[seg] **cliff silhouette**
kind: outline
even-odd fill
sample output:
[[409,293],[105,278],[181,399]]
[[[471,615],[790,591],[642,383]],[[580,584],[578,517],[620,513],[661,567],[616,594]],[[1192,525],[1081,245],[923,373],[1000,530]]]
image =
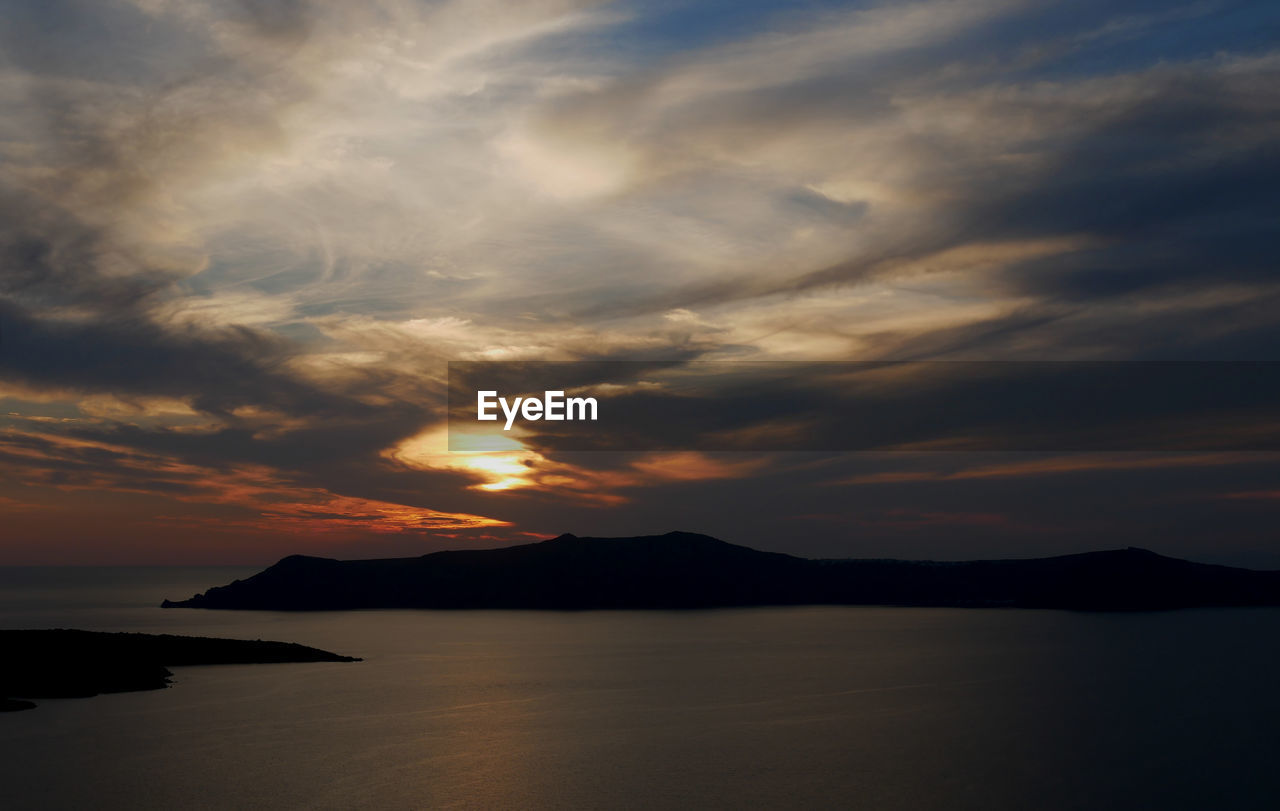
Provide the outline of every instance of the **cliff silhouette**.
[[409,558],[346,561],[298,555],[287,557],[256,575],[162,606],[211,609],[334,610],[372,608],[456,609],[672,609],[811,604],[1012,607],[1093,610],[1143,610],[1206,606],[1280,606],[1280,573],[1195,563],[1134,548],[1034,559],[944,562],[877,559],[807,559],[734,545],[703,535],[673,531],[667,535],[623,538],[581,538],[568,534],[542,542],[497,549],[448,551]]

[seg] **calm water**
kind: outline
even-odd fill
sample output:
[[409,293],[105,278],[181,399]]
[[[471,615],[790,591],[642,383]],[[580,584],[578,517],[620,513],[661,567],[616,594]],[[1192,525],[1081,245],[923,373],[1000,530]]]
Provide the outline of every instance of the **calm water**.
[[372,612],[297,614],[160,610],[154,605],[248,573],[229,569],[0,569],[0,625],[185,633],[295,641],[366,658],[362,663],[179,668],[173,690],[44,702],[33,712],[0,715],[0,808],[831,808],[922,809],[1275,808],[1280,797],[1280,652],[1280,610],[1228,610],[1116,615],[1031,611],[827,607],[686,612]]

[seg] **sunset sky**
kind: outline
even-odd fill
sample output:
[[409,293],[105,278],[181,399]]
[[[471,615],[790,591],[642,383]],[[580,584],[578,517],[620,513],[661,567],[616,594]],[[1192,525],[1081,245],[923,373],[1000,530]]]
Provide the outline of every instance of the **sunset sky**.
[[1198,560],[1280,568],[1280,454],[1259,452],[865,453],[554,452],[514,439],[490,453],[449,453],[445,437],[446,362],[461,360],[1113,360],[1280,361],[1280,5],[1260,2],[993,1],[874,3],[192,0],[0,0],[0,563],[267,563],[292,552],[363,558],[522,542],[557,535],[638,535],[679,529],[802,556],[944,558],[1041,555],[1132,545]]

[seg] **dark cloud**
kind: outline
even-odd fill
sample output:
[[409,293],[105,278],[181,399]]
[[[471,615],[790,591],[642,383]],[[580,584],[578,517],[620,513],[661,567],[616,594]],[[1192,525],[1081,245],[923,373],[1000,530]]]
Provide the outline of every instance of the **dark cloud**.
[[[996,358],[1011,360],[1100,358],[1140,361],[1273,361],[1280,357],[1280,324],[1274,316],[1280,306],[1280,293],[1272,289],[1228,291],[1224,300],[1198,300],[1194,294],[1177,306],[1157,309],[1127,318],[1117,318],[1099,303],[1082,300],[1048,301],[1022,307],[1014,312],[957,326],[923,331],[886,331],[869,337],[874,356],[887,360],[981,360]],[[1142,298],[1119,295],[1116,283],[1109,287],[1121,306]]]
[[[138,4],[116,0],[0,0],[0,51],[7,66],[23,70],[43,79],[75,79],[89,76],[97,80],[156,87],[173,79],[172,72],[185,62],[209,54],[206,36],[182,23],[180,15],[150,15]],[[156,41],[166,42],[165,50],[153,47]]]
[[0,293],[42,309],[70,306],[108,313],[141,315],[151,298],[174,282],[177,277],[174,271],[140,265],[129,267],[127,273],[110,274],[102,266],[109,261],[131,261],[127,249],[118,246],[113,238],[101,228],[84,223],[74,212],[46,202],[32,195],[10,191],[0,194]]
[[596,375],[598,381],[643,380],[649,384],[568,392],[568,396],[591,394],[597,399],[597,419],[555,422],[514,420],[530,436],[525,441],[540,449],[643,451],[859,451],[905,449],[1057,451],[1280,450],[1280,435],[1273,418],[1280,405],[1280,362],[1018,362],[932,361],[895,363],[695,363],[663,369],[637,364],[453,364],[450,429],[457,437],[505,422],[503,415],[487,426],[477,420],[477,390],[494,391],[509,401],[518,394],[541,400],[543,393],[580,384],[582,374]]
[[306,37],[312,25],[312,3],[308,0],[237,0],[237,4],[244,17],[259,35],[273,39],[296,42]]
[[351,408],[353,404],[324,393],[271,368],[286,359],[289,347],[277,338],[245,328],[229,328],[212,334],[193,328],[162,328],[145,320],[113,319],[40,318],[12,303],[0,302],[0,368],[9,379],[37,387],[85,392],[105,391],[189,399],[198,410],[225,415],[240,406],[253,405],[279,409],[287,413],[321,413],[339,408]]

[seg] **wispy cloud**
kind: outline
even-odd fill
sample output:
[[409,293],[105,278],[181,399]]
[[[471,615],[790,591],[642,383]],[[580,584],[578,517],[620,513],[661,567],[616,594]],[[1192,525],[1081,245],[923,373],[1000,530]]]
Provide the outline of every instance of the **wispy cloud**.
[[[418,506],[334,494],[321,488],[300,486],[285,473],[258,466],[208,467],[187,463],[176,458],[103,443],[35,433],[10,431],[0,432],[0,470],[30,485],[41,485],[64,491],[82,490],[164,495],[177,501],[236,506],[246,517],[216,519],[227,525],[286,531],[347,531],[358,529],[377,533],[473,529],[510,526],[509,522],[477,515],[445,512]],[[15,509],[15,502],[0,499],[0,512]]]
[[[1277,12],[1252,2],[1137,3],[920,2],[786,6],[687,31],[674,6],[569,0],[321,3],[298,0],[7,3],[0,35],[0,407],[17,432],[47,431],[43,463],[7,439],[12,486],[63,479],[113,491],[196,494],[200,477],[254,470],[312,495],[274,498],[275,523],[323,521],[347,513],[354,525],[440,528],[452,521],[511,521],[538,533],[573,505],[637,505],[667,487],[757,486],[784,465],[683,456],[562,458],[525,449],[489,468],[420,452],[443,418],[446,359],[1273,359],[1280,332],[1276,270],[1280,55],[1270,38]],[[923,474],[879,470],[846,478]]]

